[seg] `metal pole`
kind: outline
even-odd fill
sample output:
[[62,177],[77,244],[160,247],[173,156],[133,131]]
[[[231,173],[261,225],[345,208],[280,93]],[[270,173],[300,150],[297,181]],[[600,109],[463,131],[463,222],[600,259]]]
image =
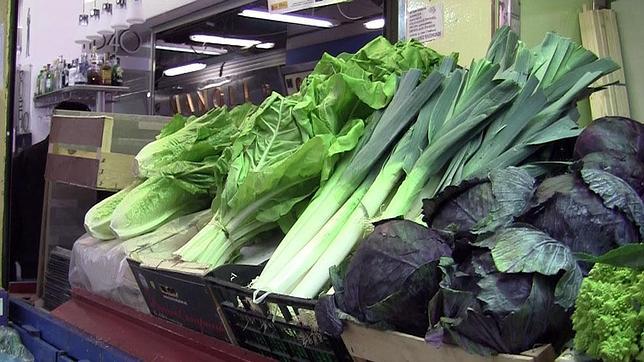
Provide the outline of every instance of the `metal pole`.
[[105,91],[99,90],[101,91],[97,91],[96,96],[96,112],[105,112],[106,96]]

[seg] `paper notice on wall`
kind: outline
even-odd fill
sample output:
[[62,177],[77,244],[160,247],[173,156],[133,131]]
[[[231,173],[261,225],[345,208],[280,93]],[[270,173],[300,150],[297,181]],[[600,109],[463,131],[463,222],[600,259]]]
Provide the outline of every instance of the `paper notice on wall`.
[[271,13],[286,13],[291,12],[317,7],[335,4],[338,3],[351,1],[349,0],[268,0],[268,11]]
[[414,39],[424,43],[443,37],[444,22],[443,19],[443,8],[442,4],[435,4],[408,11],[406,25],[407,39]]

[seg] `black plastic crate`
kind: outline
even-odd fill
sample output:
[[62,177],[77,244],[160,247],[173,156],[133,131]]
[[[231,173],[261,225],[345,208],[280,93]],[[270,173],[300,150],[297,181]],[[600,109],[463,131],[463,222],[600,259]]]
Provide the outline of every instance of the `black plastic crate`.
[[[310,325],[315,322],[314,316],[315,300],[296,298],[288,296],[271,294],[260,304],[251,303],[254,290],[246,287],[251,281],[261,273],[263,266],[236,265],[222,265],[205,278],[207,283],[222,309],[225,317],[237,341],[240,346],[279,360],[290,361],[353,361],[341,339],[328,336],[314,330]],[[275,316],[274,310],[279,310],[279,316]]]
[[138,262],[128,259],[129,264],[148,307],[151,313],[156,316],[204,334],[229,342],[228,333],[218,313],[217,303],[211,294],[203,278],[174,272],[142,268]]

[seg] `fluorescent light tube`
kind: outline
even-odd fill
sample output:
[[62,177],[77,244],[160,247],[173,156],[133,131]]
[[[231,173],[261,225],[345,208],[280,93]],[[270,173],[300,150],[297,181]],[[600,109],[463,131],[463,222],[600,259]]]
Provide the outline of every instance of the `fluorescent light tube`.
[[174,44],[162,42],[157,42],[155,48],[157,49],[170,51],[190,53],[194,53],[208,55],[222,55],[227,53],[226,49],[217,48],[203,49],[196,47],[192,47],[180,44]]
[[263,11],[258,10],[246,9],[237,15],[253,18],[274,21],[317,27],[330,28],[335,26],[331,21],[321,19],[309,17],[293,15],[270,13]]
[[171,77],[184,74],[198,71],[202,70],[206,68],[206,64],[202,63],[191,63],[193,64],[189,64],[181,66],[168,69],[164,71],[164,75]]
[[204,90],[213,88],[221,86],[231,82],[231,80],[229,79],[223,79],[225,80],[218,81],[204,86],[198,89],[200,90]]
[[247,39],[231,38],[217,36],[205,35],[191,35],[190,38],[192,41],[200,43],[206,43],[224,45],[244,47],[251,47],[261,43],[261,41]]
[[378,18],[364,23],[365,28],[372,30],[380,29],[384,28],[385,23],[384,18]]
[[271,49],[275,47],[275,43],[271,42],[267,42],[265,43],[261,43],[256,45],[255,47],[261,49]]

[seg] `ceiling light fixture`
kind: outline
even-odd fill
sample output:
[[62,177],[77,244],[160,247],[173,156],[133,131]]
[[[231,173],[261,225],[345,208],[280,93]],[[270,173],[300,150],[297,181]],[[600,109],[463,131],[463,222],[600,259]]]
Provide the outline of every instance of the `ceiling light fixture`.
[[224,45],[244,47],[251,47],[261,43],[261,41],[245,39],[233,38],[223,37],[219,36],[203,35],[191,35],[189,40],[199,43],[206,43]]
[[335,26],[332,22],[322,19],[309,17],[293,15],[270,13],[263,11],[258,10],[246,9],[237,15],[253,18],[273,21],[284,22],[294,24],[326,28],[330,28]]
[[255,47],[261,49],[271,49],[275,47],[275,43],[271,42],[267,42],[265,43],[261,43],[256,45]]
[[384,18],[379,18],[377,19],[371,20],[364,23],[365,28],[372,30],[380,29],[384,28],[385,22]]
[[222,80],[208,84],[198,89],[201,90],[205,90],[217,87],[230,83],[232,81],[229,79],[224,79]]
[[168,69],[164,71],[164,75],[170,77],[185,74],[202,70],[206,68],[206,64],[202,63],[191,63],[193,64],[189,64],[181,66]]
[[192,53],[217,56],[225,54],[228,52],[226,49],[216,48],[207,48],[191,47],[186,45],[180,44],[167,43],[159,41],[156,44],[155,48],[159,50],[173,51],[176,52]]

